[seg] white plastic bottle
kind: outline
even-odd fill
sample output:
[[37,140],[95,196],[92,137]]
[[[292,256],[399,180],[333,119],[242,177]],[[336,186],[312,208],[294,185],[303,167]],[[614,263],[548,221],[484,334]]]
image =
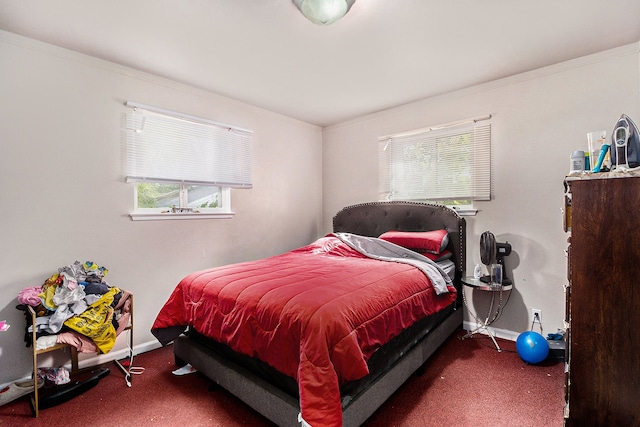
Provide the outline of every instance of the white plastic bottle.
[[476,264],[474,270],[474,278],[476,279],[480,279],[482,274],[482,272],[480,264]]
[[570,161],[570,173],[581,172],[585,170],[585,151],[575,151],[571,154]]

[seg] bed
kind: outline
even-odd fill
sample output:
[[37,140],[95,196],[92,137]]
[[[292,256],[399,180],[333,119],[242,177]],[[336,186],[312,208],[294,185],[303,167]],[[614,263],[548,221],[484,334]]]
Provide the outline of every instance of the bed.
[[[282,426],[360,425],[401,386],[462,323],[461,280],[465,267],[465,220],[447,207],[412,202],[374,202],[345,207],[333,217],[333,232],[304,247],[270,258],[194,272],[180,282],[158,314],[151,331],[164,346],[172,341],[177,364],[188,363],[275,423]],[[407,249],[415,242],[414,235],[430,243],[424,247]],[[425,255],[439,262],[425,261]]]

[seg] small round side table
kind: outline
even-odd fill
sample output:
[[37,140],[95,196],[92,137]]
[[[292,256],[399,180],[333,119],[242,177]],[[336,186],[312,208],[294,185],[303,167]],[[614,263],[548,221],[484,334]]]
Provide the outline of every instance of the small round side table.
[[466,298],[464,287],[462,290],[463,302],[468,312],[476,321],[477,327],[462,337],[462,339],[469,338],[478,333],[486,332],[493,342],[498,352],[502,352],[496,340],[494,334],[489,327],[497,319],[503,308],[503,293],[512,289],[512,284],[501,286],[493,286],[471,276],[467,276],[462,278],[463,285],[470,288],[475,291],[491,292],[491,300],[488,312],[484,321],[477,317],[469,308]]

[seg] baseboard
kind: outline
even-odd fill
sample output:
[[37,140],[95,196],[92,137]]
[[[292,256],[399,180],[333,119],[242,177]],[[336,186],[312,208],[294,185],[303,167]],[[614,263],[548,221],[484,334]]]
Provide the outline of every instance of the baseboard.
[[[489,328],[497,338],[509,340],[515,342],[520,334],[520,332],[516,332],[509,330],[491,327]],[[465,321],[463,323],[463,328],[467,331],[475,330],[479,326],[475,322]],[[488,335],[486,332],[480,332],[481,334]]]
[[[109,352],[109,353],[86,358],[78,361],[79,368],[84,368],[97,366],[128,357],[129,353],[128,348],[126,348],[121,350]],[[139,354],[156,349],[161,347],[161,344],[156,340],[154,340],[134,346],[134,357]],[[12,381],[0,384],[0,389],[1,389],[13,383],[15,381]],[[18,379],[14,380],[16,381],[32,379],[31,375]],[[62,366],[71,371],[71,364],[70,362]]]

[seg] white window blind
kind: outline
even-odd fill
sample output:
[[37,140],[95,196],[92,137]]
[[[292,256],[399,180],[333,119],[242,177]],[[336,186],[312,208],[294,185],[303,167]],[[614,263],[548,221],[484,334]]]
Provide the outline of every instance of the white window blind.
[[252,132],[248,130],[221,124],[204,119],[158,109],[146,108],[128,102],[127,105],[135,107],[127,114],[126,163],[126,175],[128,183],[145,181],[188,184],[195,185],[214,185],[223,187],[244,188],[252,188]]
[[491,192],[491,124],[477,124],[472,120],[470,123],[439,129],[428,129],[383,137],[379,138],[379,183],[381,199],[392,200],[423,200],[440,201],[463,200],[490,200]]

